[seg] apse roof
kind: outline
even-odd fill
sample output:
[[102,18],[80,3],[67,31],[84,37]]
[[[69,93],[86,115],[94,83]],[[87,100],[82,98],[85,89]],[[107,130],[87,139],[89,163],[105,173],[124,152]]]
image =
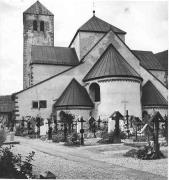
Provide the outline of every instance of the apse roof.
[[142,91],[142,105],[145,106],[167,106],[168,104],[166,100],[157,89],[152,83],[151,81],[147,81],[145,85],[143,86]]
[[44,6],[38,1],[36,2],[25,11],[24,10],[24,14],[36,14],[39,15],[37,14],[44,15],[53,16],[53,14]]
[[78,64],[79,62],[76,52],[74,48],[61,47],[47,46],[32,46],[31,57],[31,63],[34,64],[50,64],[61,65],[65,65],[74,66]]
[[132,77],[141,78],[139,75],[126,61],[113,46],[112,43],[104,52],[99,59],[94,65],[84,78],[83,80],[85,81],[102,78],[107,77]]
[[104,33],[109,31],[111,29],[113,32],[122,34],[126,34],[126,32],[106,22],[99,18],[94,15],[93,17],[92,17],[84,24],[77,30],[79,31],[83,31],[98,32],[104,32]]
[[136,50],[132,50],[133,53],[139,58],[141,65],[147,69],[148,70],[164,70],[163,66],[161,65],[155,55],[150,51],[144,51]]
[[14,110],[14,102],[12,101],[12,97],[9,95],[5,95],[7,96],[0,96],[0,112],[6,113],[11,112]]
[[164,69],[164,70],[168,71],[168,50],[166,50],[155,54],[156,57],[161,65]]
[[57,108],[63,108],[80,107],[85,107],[92,108],[93,106],[93,104],[85,88],[78,83],[76,79],[72,79],[72,80],[63,92],[59,98],[56,102],[54,106]]

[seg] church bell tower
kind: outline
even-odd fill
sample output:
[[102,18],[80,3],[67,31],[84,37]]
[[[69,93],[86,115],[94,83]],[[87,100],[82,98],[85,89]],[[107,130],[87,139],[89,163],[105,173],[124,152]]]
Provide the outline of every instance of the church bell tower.
[[31,86],[31,70],[30,66],[31,60],[31,51],[32,45],[49,46],[54,46],[54,15],[45,7],[38,1],[37,1],[29,8],[23,13],[23,37],[24,43],[23,48],[23,88],[25,89]]

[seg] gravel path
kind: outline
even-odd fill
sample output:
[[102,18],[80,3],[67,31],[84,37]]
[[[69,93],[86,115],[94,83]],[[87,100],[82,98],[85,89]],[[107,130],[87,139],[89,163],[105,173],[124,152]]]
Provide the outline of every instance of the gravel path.
[[[110,179],[135,180],[135,179],[139,180],[143,180],[158,179],[158,180],[167,179],[166,177],[157,175],[152,173],[144,172],[145,169],[137,170],[129,165],[131,160],[126,159],[125,162],[129,161],[128,162],[128,166],[124,163],[118,164],[118,160],[123,162],[124,156],[122,159],[117,156],[116,158],[112,157],[111,151],[104,151],[94,152],[92,148],[96,149],[99,148],[103,149],[107,147],[108,150],[112,148],[113,149],[111,145],[102,145],[94,147],[78,147],[74,148],[66,147],[60,144],[56,144],[52,143],[42,142],[39,140],[30,140],[22,138],[19,138],[21,144],[14,147],[13,150],[16,153],[20,153],[23,155],[27,155],[30,151],[35,151],[35,155],[33,164],[34,166],[34,171],[37,175],[47,170],[49,170],[56,175],[57,178],[64,179]],[[120,145],[119,150],[124,151],[124,147]],[[118,146],[114,146],[116,150]]]

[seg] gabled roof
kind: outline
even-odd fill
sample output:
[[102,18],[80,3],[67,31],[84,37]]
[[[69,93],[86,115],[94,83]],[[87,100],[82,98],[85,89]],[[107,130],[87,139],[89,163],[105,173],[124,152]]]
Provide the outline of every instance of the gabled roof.
[[94,65],[84,78],[83,80],[85,81],[102,78],[109,77],[133,77],[141,79],[141,78],[139,75],[126,61],[119,53],[114,47],[111,43],[106,50],[104,52],[99,59]]
[[5,96],[0,96],[0,112],[6,113],[11,112],[14,110],[14,102],[12,101],[12,97],[9,95]]
[[38,14],[43,15],[54,16],[49,10],[38,1],[36,2],[30,7],[25,11],[24,10],[24,14],[33,14],[40,15]]
[[155,54],[156,57],[161,65],[164,69],[164,70],[168,71],[168,50],[166,50]]
[[164,69],[161,65],[158,60],[155,56],[151,51],[144,51],[136,50],[132,50],[133,53],[137,56],[140,61],[141,65],[147,69],[148,70],[164,70]]
[[145,85],[143,86],[142,91],[142,105],[145,106],[168,106],[168,102],[166,100],[157,89],[152,83],[151,81],[147,81]]
[[32,46],[31,55],[31,64],[50,64],[61,65],[65,65],[74,66],[78,64],[79,62],[76,52],[74,48],[61,47],[45,46]]
[[72,79],[72,80],[63,92],[59,98],[56,102],[54,106],[54,107],[59,108],[64,108],[81,107],[85,107],[92,108],[93,106],[93,104],[85,88],[78,83],[75,79]]
[[92,18],[91,18],[84,24],[78,29],[78,31],[82,31],[97,32],[101,32],[105,33],[109,31],[111,29],[113,32],[121,34],[126,34],[126,32],[106,22],[102,20],[94,15]]

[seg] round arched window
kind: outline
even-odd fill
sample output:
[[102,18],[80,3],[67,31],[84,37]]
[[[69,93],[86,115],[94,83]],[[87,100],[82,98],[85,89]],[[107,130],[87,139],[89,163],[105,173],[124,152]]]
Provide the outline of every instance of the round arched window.
[[99,102],[100,100],[100,86],[96,83],[92,83],[89,88],[89,92],[90,96],[94,102]]

